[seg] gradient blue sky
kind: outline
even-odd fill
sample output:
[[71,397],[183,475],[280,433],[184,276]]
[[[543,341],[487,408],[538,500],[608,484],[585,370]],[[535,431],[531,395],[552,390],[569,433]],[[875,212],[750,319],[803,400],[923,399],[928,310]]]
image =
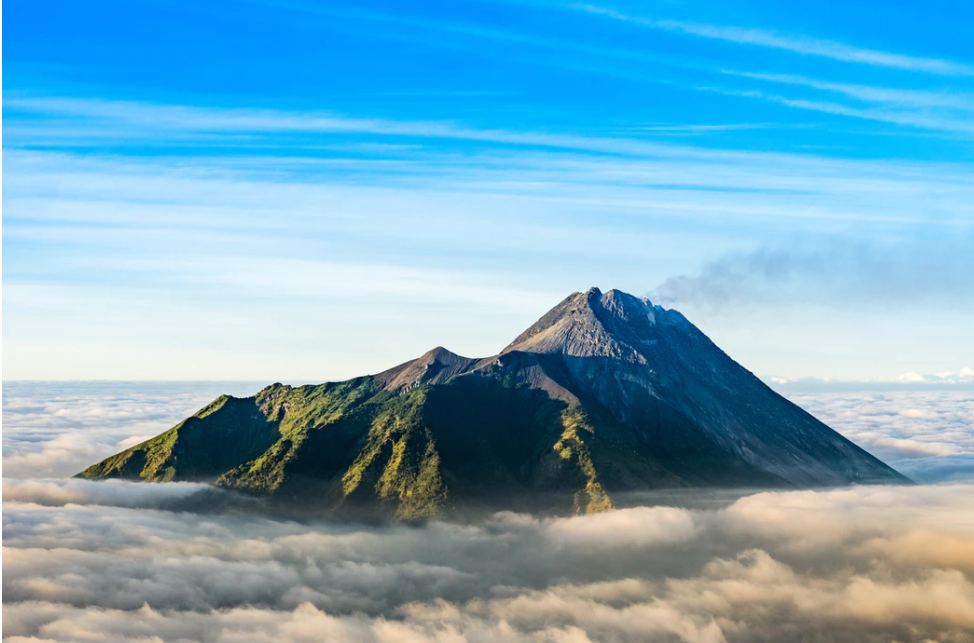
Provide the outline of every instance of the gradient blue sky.
[[626,290],[679,308],[736,359],[762,376],[894,379],[905,373],[947,373],[974,365],[974,6],[968,2],[460,2],[62,2],[8,1],[3,87],[4,379],[225,379],[319,381],[381,370],[440,344],[466,355],[493,354],[566,294],[595,285]]

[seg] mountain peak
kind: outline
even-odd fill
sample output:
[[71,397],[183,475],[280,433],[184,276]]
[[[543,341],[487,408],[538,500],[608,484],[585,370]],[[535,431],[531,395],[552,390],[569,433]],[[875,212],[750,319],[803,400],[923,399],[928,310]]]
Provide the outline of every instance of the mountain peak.
[[376,376],[379,380],[383,381],[387,390],[407,391],[424,384],[439,384],[444,382],[452,376],[467,371],[477,360],[461,356],[446,349],[438,346],[418,358],[400,365]]
[[503,352],[556,353],[580,357],[603,356],[645,362],[644,349],[654,345],[657,340],[655,330],[658,315],[666,312],[661,308],[653,306],[648,299],[641,299],[616,289],[604,293],[594,287],[583,293],[575,292],[553,308],[511,343]]

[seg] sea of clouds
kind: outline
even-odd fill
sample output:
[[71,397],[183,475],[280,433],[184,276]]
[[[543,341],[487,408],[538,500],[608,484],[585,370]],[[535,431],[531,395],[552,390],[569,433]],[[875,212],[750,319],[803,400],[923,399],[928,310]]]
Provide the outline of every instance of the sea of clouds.
[[912,390],[799,393],[787,394],[791,400],[856,443],[917,482],[928,483],[974,480],[974,388],[927,390],[921,385]]
[[946,463],[974,454],[974,393],[959,391],[836,392],[795,394],[793,399],[865,447],[917,478],[922,471],[930,484],[730,495],[704,494],[587,517],[545,518],[509,513],[487,515],[466,524],[438,522],[418,527],[279,520],[230,510],[205,514],[174,510],[174,502],[200,492],[201,484],[153,485],[66,479],[89,463],[169,426],[222,392],[252,393],[259,385],[8,384],[4,386],[3,637],[10,641],[205,641],[209,642],[400,641],[538,641],[827,642],[974,642],[974,471]]

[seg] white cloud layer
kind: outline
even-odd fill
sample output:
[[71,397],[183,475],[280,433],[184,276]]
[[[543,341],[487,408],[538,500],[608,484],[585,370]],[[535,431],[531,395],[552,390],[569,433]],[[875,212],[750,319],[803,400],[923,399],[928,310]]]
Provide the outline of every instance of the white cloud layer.
[[872,392],[866,391],[846,392],[792,393],[788,397],[830,426],[916,481],[931,483],[974,479],[974,390],[915,390]]
[[174,483],[163,485],[132,485],[124,481],[112,480],[101,482],[78,479],[63,480],[59,479],[28,479],[24,480],[3,480],[3,499],[8,502],[27,503],[53,507],[73,505],[90,505],[128,507],[150,507],[171,501],[185,498],[197,492],[210,489],[210,485],[195,483]]
[[467,525],[436,523],[421,527],[369,527],[316,522],[301,524],[240,515],[212,516],[134,508],[146,498],[141,484],[117,485],[133,498],[123,507],[79,503],[53,507],[24,502],[26,482],[4,488],[4,637],[11,641],[176,641],[631,641],[650,640],[708,643],[743,641],[945,641],[974,641],[974,516],[969,501],[974,486],[867,488],[813,492],[763,493],[742,498],[721,509],[643,507],[572,519],[543,519],[504,513]]

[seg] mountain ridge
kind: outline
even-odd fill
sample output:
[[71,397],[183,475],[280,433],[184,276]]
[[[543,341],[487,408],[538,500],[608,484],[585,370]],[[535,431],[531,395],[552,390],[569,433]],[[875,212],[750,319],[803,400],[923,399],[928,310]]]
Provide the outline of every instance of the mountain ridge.
[[567,296],[495,356],[469,359],[440,347],[383,372],[346,381],[296,387],[274,384],[250,398],[223,397],[168,431],[84,470],[79,476],[98,479],[112,477],[158,481],[198,479],[272,500],[304,503],[324,511],[381,510],[405,519],[424,519],[474,504],[503,508],[547,494],[577,513],[609,509],[618,492],[662,488],[702,486],[810,487],[863,483],[906,483],[910,481],[782,397],[724,353],[680,313],[619,291],[592,289]]

